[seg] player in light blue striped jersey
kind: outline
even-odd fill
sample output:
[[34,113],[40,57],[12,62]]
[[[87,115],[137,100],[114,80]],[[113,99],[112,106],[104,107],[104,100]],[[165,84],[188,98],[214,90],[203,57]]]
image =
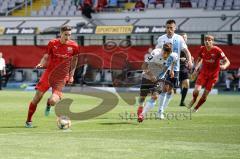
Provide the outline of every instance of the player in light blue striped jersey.
[[[180,57],[180,55],[181,51],[185,52],[188,61],[188,65],[190,69],[191,68],[193,64],[192,65],[191,55],[185,42],[182,36],[175,33],[176,27],[176,22],[173,20],[168,20],[166,23],[166,34],[163,35],[158,38],[156,48],[162,48],[165,43],[172,43],[172,48],[173,52],[177,53],[177,56]],[[172,96],[172,89],[167,90],[169,91],[162,92],[159,96],[159,111],[158,109],[160,119],[164,119],[164,117],[163,113],[165,108],[166,108],[170,101]],[[180,59],[179,57],[174,68],[174,79],[173,77],[172,79],[170,74],[168,74],[168,79],[172,81],[172,84],[176,87],[178,83],[178,79],[180,67]]]

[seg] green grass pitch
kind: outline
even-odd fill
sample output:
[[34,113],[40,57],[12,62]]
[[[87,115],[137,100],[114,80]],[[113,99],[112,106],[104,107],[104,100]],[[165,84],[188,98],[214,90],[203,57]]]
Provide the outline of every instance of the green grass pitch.
[[[137,106],[129,106],[121,100],[116,108],[109,112],[103,115],[93,119],[84,121],[72,121],[72,125],[71,130],[64,131],[57,128],[56,123],[56,116],[53,111],[49,117],[44,117],[44,111],[46,99],[51,94],[47,93],[39,105],[33,120],[35,128],[29,129],[24,128],[24,124],[27,112],[29,102],[34,94],[34,92],[13,91],[0,91],[0,159],[79,159],[235,159],[240,158],[240,95],[210,95],[206,103],[201,107],[200,111],[188,117],[179,119],[171,118],[168,120],[145,120],[142,124],[137,123],[135,119],[125,119],[125,113],[136,112]],[[100,99],[72,94],[65,94],[65,97],[73,98],[74,102],[71,109],[74,113],[92,108],[102,101]],[[168,107],[167,112],[178,114],[180,112],[188,113],[185,107],[178,107],[180,96],[176,94]],[[189,95],[187,101],[192,97]]]

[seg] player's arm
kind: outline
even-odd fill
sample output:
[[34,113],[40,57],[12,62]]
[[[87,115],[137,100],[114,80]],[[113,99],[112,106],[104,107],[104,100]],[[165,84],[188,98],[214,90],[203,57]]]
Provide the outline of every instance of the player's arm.
[[78,56],[75,55],[72,60],[71,62],[71,66],[69,74],[69,78],[68,83],[69,84],[73,83],[74,79],[73,77],[77,66],[78,60]]
[[180,37],[181,51],[183,51],[186,55],[186,57],[188,61],[188,65],[190,69],[194,66],[193,65],[192,59],[191,56],[192,58],[190,51],[189,51],[187,46],[186,43],[182,37]]
[[177,63],[173,62],[172,63],[170,67],[170,77],[173,78],[174,78],[174,65]]
[[41,68],[47,65],[48,60],[49,56],[48,54],[44,54],[42,58],[38,64],[37,64],[36,68]]
[[198,57],[196,61],[194,72],[197,72],[199,69],[202,63],[202,58],[200,57]]
[[148,66],[149,66],[147,62],[144,62],[142,66],[142,68],[145,74],[149,76],[152,82],[158,81],[157,80],[156,78],[151,71]]
[[224,63],[220,65],[221,70],[225,70],[226,68],[230,66],[230,62],[228,58],[225,56],[222,61]]
[[174,78],[174,67],[177,63],[178,59],[178,55],[175,53],[171,53],[169,57],[167,62],[168,66],[169,68],[170,66],[170,77],[173,78]]
[[188,62],[188,65],[191,69],[193,66],[192,57],[190,51],[189,52],[188,48],[183,48],[182,51],[186,54]]
[[163,43],[161,41],[160,36],[157,41],[157,46],[156,44],[155,49],[162,48],[163,47]]

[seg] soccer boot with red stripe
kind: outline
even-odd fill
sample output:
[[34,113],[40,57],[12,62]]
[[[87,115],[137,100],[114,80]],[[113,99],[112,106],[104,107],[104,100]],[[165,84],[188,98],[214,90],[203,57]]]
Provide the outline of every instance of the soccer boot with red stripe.
[[26,128],[33,128],[32,122],[26,122],[25,125]]
[[138,121],[139,123],[143,122],[144,118],[144,115],[142,113],[138,115]]

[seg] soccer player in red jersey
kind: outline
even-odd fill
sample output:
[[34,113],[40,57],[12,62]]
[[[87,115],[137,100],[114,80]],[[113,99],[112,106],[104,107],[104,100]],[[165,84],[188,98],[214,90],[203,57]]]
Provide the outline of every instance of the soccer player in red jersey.
[[[55,79],[51,77],[56,74],[52,73],[57,71],[54,71],[60,67],[67,60],[71,58],[73,58],[77,59],[77,57],[76,57],[79,52],[79,48],[78,44],[74,41],[70,40],[71,34],[71,27],[67,25],[63,25],[60,29],[60,38],[53,39],[49,41],[47,48],[47,50],[40,62],[36,67],[37,68],[41,68],[46,66],[46,70],[44,72],[35,88],[36,90],[35,96],[33,98],[29,105],[28,115],[26,120],[25,127],[29,128],[33,127],[32,124],[32,117],[36,110],[38,104],[45,93],[51,86],[52,90],[52,94],[50,98],[49,98],[47,102],[47,106],[45,111],[45,115],[49,115],[50,107],[55,105],[58,101],[59,102],[62,96],[62,89],[66,83],[72,83],[73,81],[73,76],[76,65],[74,65],[74,67],[73,71],[69,72],[66,74],[59,76],[63,82],[63,85],[60,86],[60,88],[53,84],[55,82],[51,82],[50,79]],[[63,72],[61,69],[59,72]],[[77,60],[74,61],[77,62]]]
[[206,100],[209,93],[215,84],[217,82],[220,70],[225,70],[230,64],[229,60],[228,59],[220,48],[216,46],[214,46],[214,37],[210,35],[206,35],[204,39],[205,46],[202,46],[200,49],[196,64],[195,69],[193,74],[196,74],[201,64],[202,64],[198,77],[195,84],[195,88],[193,92],[193,98],[187,107],[190,109],[196,101],[200,91],[203,85],[205,89],[202,95],[202,96],[193,110],[193,112],[197,112],[200,107]]

